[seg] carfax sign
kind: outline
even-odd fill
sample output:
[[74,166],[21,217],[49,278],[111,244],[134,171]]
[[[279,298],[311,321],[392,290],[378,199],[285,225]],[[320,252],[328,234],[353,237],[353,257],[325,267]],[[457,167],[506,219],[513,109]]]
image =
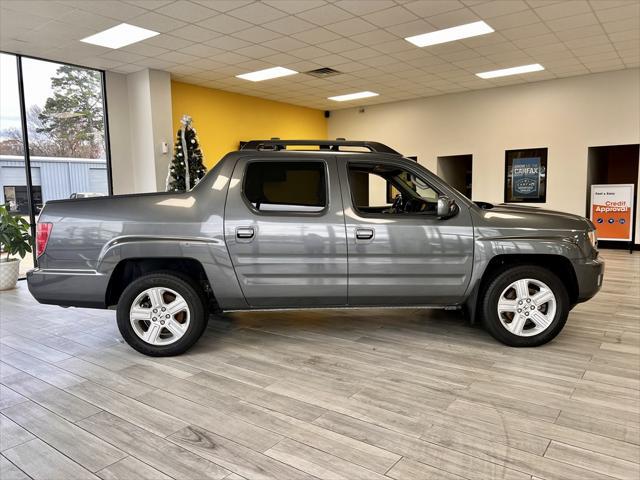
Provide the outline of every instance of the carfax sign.
[[513,159],[512,168],[512,197],[517,198],[538,198],[540,194],[540,165],[541,167],[540,157],[530,157],[528,158],[517,158]]
[[608,240],[631,241],[632,237],[633,204],[634,194],[634,184],[601,184],[591,186],[591,208],[590,217],[595,226],[599,240]]

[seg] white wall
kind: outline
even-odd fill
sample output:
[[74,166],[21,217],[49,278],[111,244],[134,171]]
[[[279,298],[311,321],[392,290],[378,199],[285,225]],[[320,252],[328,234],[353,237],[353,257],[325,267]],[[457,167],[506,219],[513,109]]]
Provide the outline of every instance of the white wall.
[[[640,69],[631,69],[534,83],[371,106],[360,114],[358,108],[332,111],[329,120],[329,138],[341,137],[381,141],[408,155],[417,155],[420,163],[435,172],[438,156],[473,154],[473,199],[503,202],[505,150],[548,146],[548,164],[547,203],[539,206],[585,215],[588,146],[640,143]],[[636,243],[640,243],[640,225],[636,220]]]
[[[149,70],[149,82],[151,105],[151,113],[153,144],[153,151],[156,175],[156,189],[159,191],[164,191],[171,154],[173,132],[172,127],[172,113],[171,82],[170,73],[156,70]],[[166,154],[162,152],[162,146],[165,142],[169,150]]]
[[118,194],[136,192],[134,177],[130,170],[132,161],[130,137],[129,114],[127,75],[111,72],[106,72],[106,92],[108,116],[108,124],[110,139],[113,193]]
[[[169,73],[153,70],[144,70],[127,75],[107,72],[106,81],[114,194],[164,191],[166,173],[171,155],[172,134],[171,115],[171,85]],[[169,144],[169,153],[162,153],[162,142]]]

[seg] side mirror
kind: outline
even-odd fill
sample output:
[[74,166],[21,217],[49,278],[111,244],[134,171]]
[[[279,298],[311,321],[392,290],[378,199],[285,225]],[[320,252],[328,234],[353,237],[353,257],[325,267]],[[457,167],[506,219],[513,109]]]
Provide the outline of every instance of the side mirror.
[[437,214],[438,218],[443,219],[449,218],[453,216],[457,213],[457,205],[454,200],[446,196],[439,196],[437,203]]

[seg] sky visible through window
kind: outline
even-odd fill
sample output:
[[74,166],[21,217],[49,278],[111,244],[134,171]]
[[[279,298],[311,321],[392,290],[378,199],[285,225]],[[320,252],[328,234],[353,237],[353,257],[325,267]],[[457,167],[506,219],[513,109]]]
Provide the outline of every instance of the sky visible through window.
[[[30,153],[33,156],[82,158],[106,158],[104,148],[104,117],[101,86],[103,82],[99,71],[44,60],[22,57],[24,96]],[[10,54],[0,54],[0,155],[23,155],[23,138],[19,102],[16,57]]]
[[[9,54],[0,54],[0,138],[5,138],[4,133],[7,128],[21,128],[18,92],[16,57]],[[51,82],[42,80],[52,78],[60,64],[51,62],[28,59],[23,59],[23,76],[25,92],[33,104],[44,105],[47,98],[52,95]]]

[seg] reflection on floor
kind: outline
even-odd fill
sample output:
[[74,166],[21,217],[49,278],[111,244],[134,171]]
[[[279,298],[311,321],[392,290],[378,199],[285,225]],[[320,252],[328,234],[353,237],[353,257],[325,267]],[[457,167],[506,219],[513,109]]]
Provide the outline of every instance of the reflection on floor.
[[563,333],[551,344],[535,349],[512,349],[498,344],[480,329],[467,326],[456,312],[388,311],[235,314],[211,319],[207,333],[190,353],[172,359],[153,359],[139,355],[121,342],[112,311],[65,309],[35,304],[22,281],[18,290],[0,294],[1,451],[0,477],[131,479],[135,478],[280,479],[479,479],[638,479],[640,455],[640,255],[606,250],[607,269],[604,289],[595,299],[574,309]]

